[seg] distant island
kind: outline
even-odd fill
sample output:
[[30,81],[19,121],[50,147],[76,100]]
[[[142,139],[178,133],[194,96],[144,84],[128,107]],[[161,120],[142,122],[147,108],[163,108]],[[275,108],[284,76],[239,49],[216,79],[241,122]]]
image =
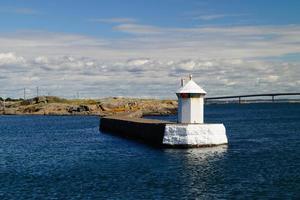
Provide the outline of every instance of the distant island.
[[4,101],[0,99],[0,114],[13,115],[83,115],[97,115],[101,116],[112,115],[127,115],[133,117],[141,117],[147,115],[168,115],[175,114],[177,110],[177,101],[175,100],[140,99],[134,98],[111,97],[100,99],[67,99],[61,98],[54,96],[42,96],[33,98],[24,100],[25,99],[7,99]]
[[[139,117],[153,115],[172,115],[176,114],[178,105],[177,100],[168,100],[150,99],[132,98],[114,97],[110,97],[99,99],[66,99],[54,96],[41,96],[28,99],[14,99],[10,98],[4,99],[0,97],[0,115],[97,115],[101,116],[114,115],[124,115],[130,117]],[[270,100],[259,99],[255,100],[244,100],[240,102],[236,100],[211,100],[205,102],[208,104],[217,104],[240,103],[261,103],[270,102]],[[277,102],[300,103],[300,100],[296,99],[279,99],[275,101]]]

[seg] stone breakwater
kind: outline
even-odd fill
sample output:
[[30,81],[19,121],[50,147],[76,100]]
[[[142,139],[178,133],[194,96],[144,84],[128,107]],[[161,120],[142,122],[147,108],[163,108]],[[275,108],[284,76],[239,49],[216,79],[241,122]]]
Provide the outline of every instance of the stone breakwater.
[[130,117],[140,117],[148,115],[168,115],[175,114],[177,110],[177,101],[173,100],[142,99],[134,98],[128,98],[112,97],[100,99],[65,99],[53,96],[42,96],[26,100],[12,101],[6,101],[4,107],[4,102],[0,100],[0,114],[15,115],[27,115],[25,114],[34,115],[97,115],[101,116],[114,115]]
[[221,145],[227,144],[228,142],[226,135],[226,131],[223,124],[179,124],[171,122],[165,121],[139,118],[132,118],[116,116],[112,116],[108,117],[100,117],[100,131],[103,133],[109,133],[117,135],[123,137],[140,141],[149,144],[157,146],[175,148],[186,148],[205,147]]

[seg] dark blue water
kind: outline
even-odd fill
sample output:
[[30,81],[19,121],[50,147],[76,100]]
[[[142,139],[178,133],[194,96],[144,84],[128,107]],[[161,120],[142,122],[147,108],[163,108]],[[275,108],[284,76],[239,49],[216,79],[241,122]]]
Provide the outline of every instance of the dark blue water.
[[[170,149],[157,149],[131,141],[98,132],[99,121],[97,117],[24,116],[0,116],[0,199],[150,199],[277,199],[300,199],[300,104],[250,104],[248,105],[211,105],[206,107],[206,122],[223,122],[226,126],[230,145],[213,148],[180,150]],[[175,120],[174,116],[168,119]]]

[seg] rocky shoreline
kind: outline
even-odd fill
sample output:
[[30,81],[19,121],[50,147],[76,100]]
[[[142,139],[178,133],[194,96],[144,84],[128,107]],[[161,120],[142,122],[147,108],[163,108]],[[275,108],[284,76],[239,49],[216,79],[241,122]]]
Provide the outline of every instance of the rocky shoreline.
[[177,100],[168,100],[146,99],[130,98],[112,97],[100,99],[65,99],[53,96],[41,96],[30,99],[15,101],[5,101],[5,106],[3,101],[0,102],[0,115],[97,115],[99,116],[116,115],[131,117],[140,117],[148,115],[171,115],[177,112]]
[[[138,98],[133,98],[111,97],[100,99],[65,99],[54,96],[42,96],[24,100],[6,100],[4,104],[4,100],[0,99],[0,115],[91,115],[104,116],[115,115],[134,118],[152,115],[173,115],[177,113],[177,100],[142,99]],[[211,101],[206,104],[220,104],[237,103],[236,101]],[[243,101],[242,103],[268,103],[271,101],[261,100],[251,100],[247,101]],[[300,103],[300,100],[280,100],[276,103]]]

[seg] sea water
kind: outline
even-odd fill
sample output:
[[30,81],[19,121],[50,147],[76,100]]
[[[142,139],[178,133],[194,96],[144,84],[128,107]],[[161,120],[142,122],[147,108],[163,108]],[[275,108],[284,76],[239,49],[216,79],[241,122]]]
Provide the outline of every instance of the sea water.
[[[213,105],[205,106],[205,122],[222,122],[226,126],[229,145],[210,148],[194,149],[159,149],[139,143],[99,132],[99,118],[95,116],[0,116],[0,199],[267,199],[300,199],[300,104],[274,104],[243,104]],[[176,116],[158,117],[159,118],[176,121]]]

